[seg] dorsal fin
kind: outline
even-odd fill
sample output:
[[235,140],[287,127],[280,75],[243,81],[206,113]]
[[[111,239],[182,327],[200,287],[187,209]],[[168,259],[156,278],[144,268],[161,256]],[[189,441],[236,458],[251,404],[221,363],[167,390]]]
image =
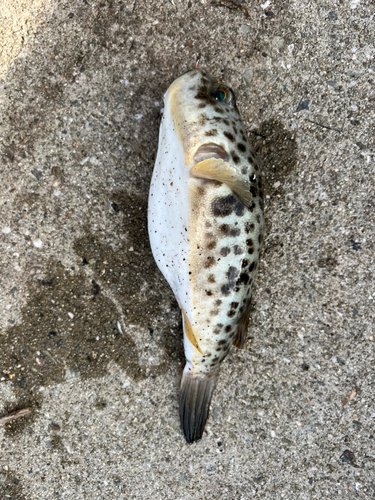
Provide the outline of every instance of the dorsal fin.
[[202,161],[194,165],[191,169],[191,173],[194,177],[218,181],[227,185],[245,206],[249,207],[252,200],[252,195],[250,191],[250,182],[238,173],[236,169],[227,162],[222,159],[215,158],[211,158]]

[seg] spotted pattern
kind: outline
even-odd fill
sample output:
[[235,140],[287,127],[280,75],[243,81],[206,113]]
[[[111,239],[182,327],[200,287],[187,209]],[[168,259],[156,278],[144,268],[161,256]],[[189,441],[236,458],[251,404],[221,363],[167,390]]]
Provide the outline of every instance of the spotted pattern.
[[205,132],[205,136],[209,137],[213,137],[218,135],[218,133],[217,129],[211,129]]
[[217,83],[212,79],[203,75],[197,70],[187,88],[192,98],[184,93],[184,99],[192,113],[186,117],[188,129],[192,131],[192,138],[189,147],[197,149],[197,144],[218,143],[228,153],[228,161],[250,185],[252,200],[248,206],[244,206],[237,197],[226,185],[215,182],[207,182],[202,190],[197,188],[203,184],[198,181],[192,192],[194,210],[189,229],[189,241],[194,242],[189,259],[194,307],[196,311],[196,330],[199,334],[199,344],[204,356],[196,355],[193,368],[196,373],[216,373],[220,362],[224,359],[237,335],[241,323],[248,310],[248,306],[263,240],[263,190],[257,165],[248,140],[246,130],[240,118],[237,108],[218,101],[212,96],[212,90],[217,88]]

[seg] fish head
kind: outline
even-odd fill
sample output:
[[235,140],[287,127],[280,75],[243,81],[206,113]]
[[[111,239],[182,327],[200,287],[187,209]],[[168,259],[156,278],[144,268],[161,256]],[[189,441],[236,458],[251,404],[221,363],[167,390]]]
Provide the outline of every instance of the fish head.
[[[231,88],[208,75],[203,70],[195,69],[177,78],[170,86],[165,96],[165,113],[170,113],[179,140],[182,146],[185,160],[185,165],[189,168],[206,159],[215,158],[230,162],[234,161],[231,154],[237,144],[247,140],[246,133],[236,106],[235,96]],[[234,160],[239,156],[235,155]]]

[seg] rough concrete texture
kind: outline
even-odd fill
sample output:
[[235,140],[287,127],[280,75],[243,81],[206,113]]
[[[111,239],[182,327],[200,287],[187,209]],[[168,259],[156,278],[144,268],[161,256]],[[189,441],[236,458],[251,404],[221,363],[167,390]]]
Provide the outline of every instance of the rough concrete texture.
[[[233,2],[204,0],[28,0],[1,1],[1,47],[0,308],[0,417],[29,406],[33,413],[0,427],[0,499],[134,499],[268,499],[375,498],[374,401],[374,263],[375,3],[363,0],[285,0]],[[233,348],[223,365],[203,440],[192,445],[186,445],[178,419],[178,387],[183,364],[181,318],[176,301],[153,261],[147,237],[146,212],[148,189],[157,148],[163,94],[173,79],[194,66],[198,57],[202,67],[233,87],[249,137],[261,159],[267,190],[265,247],[256,285],[248,346],[243,352]]]

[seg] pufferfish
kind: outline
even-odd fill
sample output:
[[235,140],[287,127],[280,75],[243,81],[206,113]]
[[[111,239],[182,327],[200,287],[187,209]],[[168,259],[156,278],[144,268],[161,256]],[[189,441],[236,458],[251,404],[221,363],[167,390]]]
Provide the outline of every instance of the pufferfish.
[[158,151],[150,188],[148,212],[148,229],[152,251],[157,264],[173,291],[182,312],[186,363],[182,376],[180,391],[180,418],[187,443],[201,439],[208,414],[211,399],[218,377],[220,366],[233,344],[241,349],[246,342],[252,289],[259,261],[263,237],[263,192],[257,165],[236,105],[234,93],[229,87],[216,81],[201,70],[195,69],[179,77],[171,84],[164,97],[164,112],[160,128]]

